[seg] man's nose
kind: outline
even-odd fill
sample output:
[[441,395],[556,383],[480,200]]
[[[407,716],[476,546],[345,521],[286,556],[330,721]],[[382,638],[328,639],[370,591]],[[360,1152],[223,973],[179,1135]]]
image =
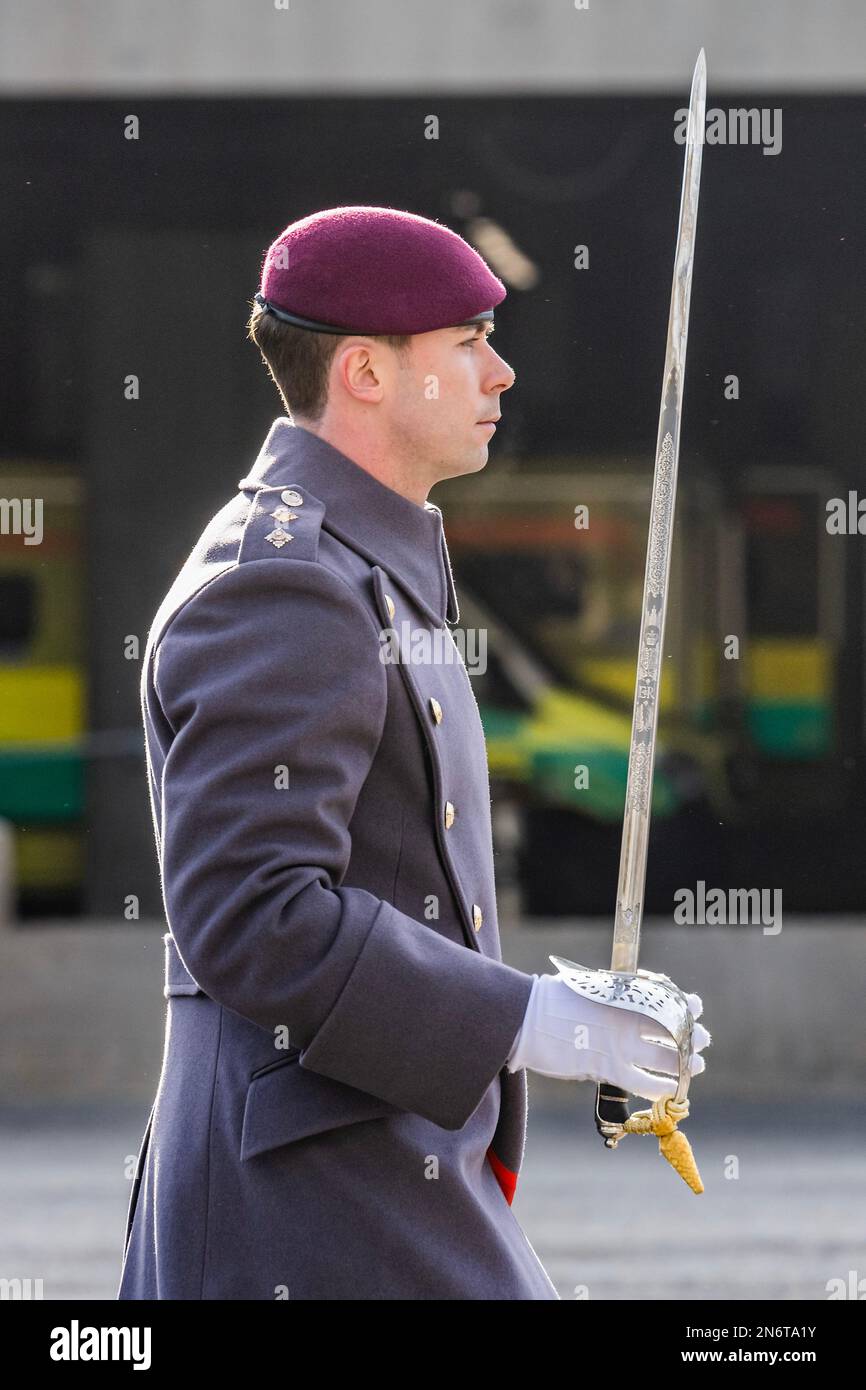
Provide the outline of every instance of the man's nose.
[[492,365],[490,374],[491,382],[490,389],[505,391],[511,388],[516,378],[516,374],[506,361],[494,352],[495,361]]

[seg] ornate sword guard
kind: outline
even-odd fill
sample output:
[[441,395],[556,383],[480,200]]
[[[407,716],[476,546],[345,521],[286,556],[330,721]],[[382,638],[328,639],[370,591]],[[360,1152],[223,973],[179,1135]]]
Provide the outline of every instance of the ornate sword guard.
[[695,1192],[703,1192],[703,1186],[686,1136],[677,1129],[677,1124],[687,1116],[689,1108],[687,1097],[690,1078],[689,1063],[693,1048],[693,1020],[684,992],[666,975],[641,969],[634,972],[591,970],[565,958],[550,954],[550,960],[568,986],[583,997],[636,1013],[657,1022],[675,1044],[678,1064],[676,1094],[654,1103],[651,1110],[634,1112],[622,1123],[610,1121],[599,1123],[607,1147],[614,1148],[626,1133],[653,1133],[660,1139],[660,1151]]

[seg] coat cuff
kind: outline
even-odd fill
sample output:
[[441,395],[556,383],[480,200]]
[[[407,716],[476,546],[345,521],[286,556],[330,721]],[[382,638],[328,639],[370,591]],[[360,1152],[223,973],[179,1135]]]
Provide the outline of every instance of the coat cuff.
[[382,902],[346,983],[323,1025],[298,1058],[301,1066],[370,1093],[449,1130],[459,1130],[473,1114],[506,1061],[524,1019],[534,977],[455,942]]

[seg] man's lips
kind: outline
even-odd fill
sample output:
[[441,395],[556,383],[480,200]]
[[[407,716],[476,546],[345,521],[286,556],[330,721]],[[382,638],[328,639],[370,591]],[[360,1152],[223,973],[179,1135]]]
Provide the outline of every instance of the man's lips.
[[476,423],[480,424],[489,425],[494,428],[496,424],[502,416],[497,416],[489,419],[481,420]]

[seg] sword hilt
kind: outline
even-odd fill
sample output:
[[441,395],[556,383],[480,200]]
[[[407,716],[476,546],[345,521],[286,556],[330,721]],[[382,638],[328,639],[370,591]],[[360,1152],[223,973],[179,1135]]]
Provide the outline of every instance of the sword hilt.
[[624,1126],[629,1117],[628,1100],[628,1093],[606,1082],[597,1085],[595,1117],[596,1128],[604,1140],[605,1147],[614,1149],[624,1134]]

